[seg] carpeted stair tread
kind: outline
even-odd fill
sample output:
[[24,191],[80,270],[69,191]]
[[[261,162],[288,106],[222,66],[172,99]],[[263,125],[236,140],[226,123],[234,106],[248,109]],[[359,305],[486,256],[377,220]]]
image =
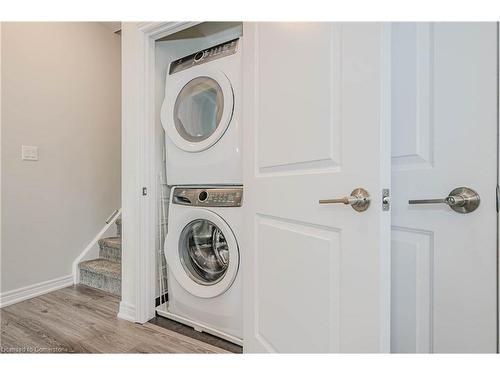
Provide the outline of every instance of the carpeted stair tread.
[[99,246],[104,247],[108,247],[117,249],[121,249],[121,245],[122,241],[121,242],[121,237],[106,237],[108,238],[99,239],[98,244],[99,242]]
[[99,239],[98,243],[99,247],[99,258],[83,261],[79,263],[79,279],[81,284],[105,291],[119,296],[121,293],[121,246],[121,217],[115,221],[117,232],[115,236]]
[[112,261],[102,258],[92,259],[93,260],[84,261],[79,264],[79,269],[103,275],[108,277],[117,279],[121,279],[121,263]]
[[121,237],[109,237],[107,238],[103,238],[98,241],[99,245],[99,258],[103,258],[115,262],[121,262]]

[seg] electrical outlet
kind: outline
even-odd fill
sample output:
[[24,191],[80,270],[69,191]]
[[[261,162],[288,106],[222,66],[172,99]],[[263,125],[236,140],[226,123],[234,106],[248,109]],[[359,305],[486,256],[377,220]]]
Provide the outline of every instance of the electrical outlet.
[[22,160],[35,161],[39,160],[38,159],[38,147],[36,146],[32,146],[22,145]]

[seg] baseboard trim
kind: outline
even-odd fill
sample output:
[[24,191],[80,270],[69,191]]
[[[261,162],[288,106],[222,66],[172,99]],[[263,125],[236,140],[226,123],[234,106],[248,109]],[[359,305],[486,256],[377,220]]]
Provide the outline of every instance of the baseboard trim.
[[118,318],[133,322],[136,322],[136,315],[135,306],[132,305],[122,301],[119,306],[119,311],[117,316]]
[[71,274],[66,276],[42,282],[17,289],[5,292],[0,294],[0,308],[1,308],[26,300],[60,289],[73,285],[73,275]]

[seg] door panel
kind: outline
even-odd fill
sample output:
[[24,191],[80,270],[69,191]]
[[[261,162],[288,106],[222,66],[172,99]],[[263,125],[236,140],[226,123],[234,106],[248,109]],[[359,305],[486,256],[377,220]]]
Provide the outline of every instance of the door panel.
[[[495,200],[497,139],[497,48],[496,23],[405,23],[393,25],[392,32],[392,105],[393,223],[392,270],[393,276],[391,350],[396,352],[496,352],[496,204]],[[409,199],[445,198],[452,189],[461,186],[470,187],[479,193],[481,200],[479,209],[467,214],[458,214],[445,204],[408,205]]]
[[[258,217],[256,226],[258,242],[256,249],[257,271],[257,298],[260,302],[257,317],[258,332],[262,341],[270,351],[283,352],[299,352],[303,350],[302,343],[291,339],[282,333],[291,329],[297,336],[309,338],[307,351],[315,352],[326,351],[337,352],[339,348],[338,337],[339,325],[340,267],[340,236],[338,231],[332,228],[315,226],[308,223],[292,222],[270,217]],[[302,324],[304,320],[304,308],[315,312],[314,318],[306,324]],[[283,311],[281,306],[297,306]],[[282,276],[276,277],[277,272]]]
[[392,269],[391,294],[393,301],[397,301],[392,310],[392,330],[391,347],[398,348],[398,352],[415,353],[427,353],[432,352],[432,342],[431,338],[432,324],[431,305],[432,301],[433,246],[433,233],[427,231],[411,230],[394,226],[392,230],[392,254],[391,265]]
[[[243,70],[244,74],[244,174],[245,196],[244,206],[246,231],[242,253],[244,280],[244,351],[249,352],[376,352],[389,350],[390,270],[390,213],[382,211],[381,200],[382,189],[390,186],[390,125],[388,113],[389,93],[389,33],[385,24],[282,23],[244,24]],[[343,204],[320,205],[318,200],[347,196],[358,186],[369,191],[372,201],[368,210],[360,213]]]
[[432,26],[428,23],[395,23],[392,27],[392,75],[393,87],[391,107],[392,111],[392,123],[397,125],[392,128],[392,160],[393,170],[417,169],[428,168],[432,166],[432,120],[431,113],[433,94],[432,80],[433,74],[432,60],[433,56],[432,45],[433,41]]
[[[340,146],[340,60],[340,26],[329,23],[302,24],[282,24],[261,24],[258,40],[258,81],[259,121],[266,123],[273,123],[273,126],[262,126],[258,128],[258,165],[261,173],[280,171],[307,170],[339,166]],[[310,124],[322,124],[317,126]]]

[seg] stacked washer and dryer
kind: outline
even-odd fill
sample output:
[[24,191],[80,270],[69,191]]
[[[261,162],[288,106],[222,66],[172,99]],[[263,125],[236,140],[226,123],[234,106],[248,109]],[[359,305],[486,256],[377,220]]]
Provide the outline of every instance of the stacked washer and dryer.
[[168,308],[158,310],[158,314],[242,345],[242,291],[240,265],[241,251],[239,244],[242,227],[242,202],[243,198],[241,148],[242,139],[240,118],[241,52],[239,38],[203,50],[170,63],[166,79],[165,97],[161,110],[161,120],[166,135],[166,169],[167,183],[171,188],[167,233],[165,243],[165,255],[168,267]]

